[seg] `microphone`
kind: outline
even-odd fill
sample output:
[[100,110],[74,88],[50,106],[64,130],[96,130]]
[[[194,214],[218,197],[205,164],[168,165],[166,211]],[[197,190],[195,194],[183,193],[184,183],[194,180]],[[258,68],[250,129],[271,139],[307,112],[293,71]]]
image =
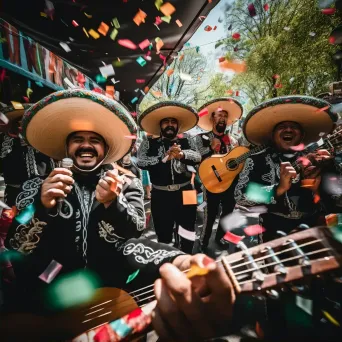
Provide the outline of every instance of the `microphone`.
[[[69,170],[73,167],[73,160],[70,158],[63,158],[62,161],[59,162],[59,167],[65,168]],[[65,198],[58,198],[57,201],[57,206],[58,214],[61,210],[62,206],[64,199]]]

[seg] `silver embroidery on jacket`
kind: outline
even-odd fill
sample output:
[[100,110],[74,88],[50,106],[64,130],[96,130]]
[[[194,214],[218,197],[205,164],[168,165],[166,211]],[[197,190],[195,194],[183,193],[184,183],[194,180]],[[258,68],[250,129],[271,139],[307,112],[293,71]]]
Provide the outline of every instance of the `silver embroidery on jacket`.
[[34,202],[34,198],[37,194],[43,181],[38,177],[36,177],[23,183],[22,187],[23,191],[19,193],[19,194],[16,199],[16,206],[19,211],[23,209]]

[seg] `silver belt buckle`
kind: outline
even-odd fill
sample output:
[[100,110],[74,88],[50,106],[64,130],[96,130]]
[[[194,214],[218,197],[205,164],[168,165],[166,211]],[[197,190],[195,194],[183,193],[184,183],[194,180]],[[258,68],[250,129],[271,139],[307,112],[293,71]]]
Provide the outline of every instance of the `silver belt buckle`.
[[180,189],[180,186],[176,184],[177,185],[173,184],[175,185],[168,185],[168,190],[171,191],[176,191]]

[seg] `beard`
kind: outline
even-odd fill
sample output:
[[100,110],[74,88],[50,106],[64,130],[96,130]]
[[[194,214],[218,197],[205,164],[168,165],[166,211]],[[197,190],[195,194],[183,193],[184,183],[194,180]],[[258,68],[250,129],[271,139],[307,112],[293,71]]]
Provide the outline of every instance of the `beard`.
[[162,136],[168,139],[172,139],[176,137],[177,133],[176,129],[172,126],[167,126],[166,128],[161,130],[161,132]]
[[226,124],[222,123],[224,124],[219,123],[217,125],[216,123],[216,128],[217,132],[221,133],[225,133],[224,132],[226,128]]

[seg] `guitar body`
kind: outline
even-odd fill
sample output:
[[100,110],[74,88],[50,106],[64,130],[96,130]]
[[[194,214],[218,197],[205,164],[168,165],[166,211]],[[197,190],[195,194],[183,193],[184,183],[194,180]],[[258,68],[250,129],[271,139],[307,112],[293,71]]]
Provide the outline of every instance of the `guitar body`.
[[46,341],[53,342],[71,340],[86,331],[122,317],[131,312],[138,307],[134,299],[124,291],[116,288],[101,288],[96,291],[90,301],[85,304],[52,316],[47,317],[37,316],[29,314],[12,314],[0,316],[0,331],[1,341],[5,342],[22,341],[29,342]]
[[225,191],[229,188],[236,177],[241,171],[244,166],[244,162],[237,163],[235,159],[246,153],[250,151],[248,148],[239,146],[235,148],[225,155],[214,155],[208,158],[201,163],[199,169],[199,175],[202,182],[205,188],[209,191],[213,193],[221,193]]

